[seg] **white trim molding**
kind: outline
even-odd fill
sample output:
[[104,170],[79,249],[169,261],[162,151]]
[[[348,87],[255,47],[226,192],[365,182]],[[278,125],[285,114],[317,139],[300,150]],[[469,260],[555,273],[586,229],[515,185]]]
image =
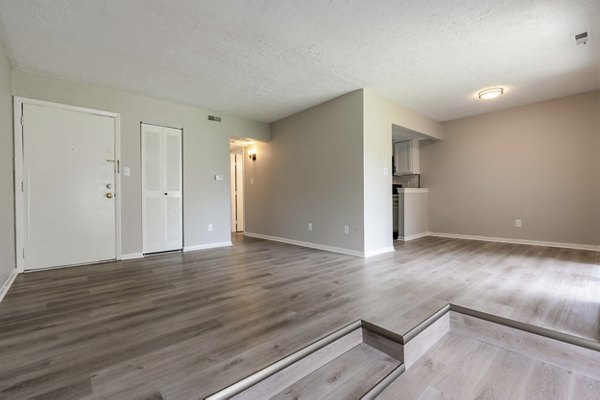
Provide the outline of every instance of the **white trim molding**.
[[273,236],[250,232],[244,232],[244,236],[252,237],[257,238],[290,244],[298,246],[311,248],[342,254],[354,256],[359,257],[366,257],[364,252],[343,248],[318,244],[316,243],[302,241],[280,237]]
[[399,235],[398,240],[403,241],[409,241],[424,237],[428,236],[432,236],[433,235],[429,232],[425,232],[421,233],[407,236],[400,236]]
[[144,257],[143,253],[139,252],[140,253],[132,253],[122,254],[120,258],[120,260],[129,260],[133,259],[142,258]]
[[2,301],[8,292],[18,274],[17,269],[13,269],[11,273],[4,283],[2,285],[0,288],[0,302]]
[[187,252],[194,251],[211,249],[216,248],[227,247],[232,246],[232,242],[231,241],[227,241],[225,242],[221,242],[205,244],[189,246],[184,246],[183,251],[183,252]]
[[395,251],[394,247],[392,245],[391,247],[387,247],[378,249],[376,250],[365,252],[364,253],[364,258],[372,257],[375,256],[391,252]]
[[433,232],[429,232],[428,236],[451,238],[459,239],[474,240],[493,242],[539,246],[583,250],[600,251],[600,245],[593,245],[570,243],[555,242],[508,238],[483,236],[459,234]]

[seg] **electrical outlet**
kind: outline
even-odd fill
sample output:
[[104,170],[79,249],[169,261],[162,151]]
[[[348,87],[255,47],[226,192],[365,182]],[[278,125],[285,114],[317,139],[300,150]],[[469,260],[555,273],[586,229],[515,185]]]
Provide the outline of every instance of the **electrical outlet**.
[[213,231],[213,224],[208,224],[208,231],[211,232]]
[[254,179],[252,178],[250,178],[250,184],[253,184],[254,183]]
[[389,171],[388,167],[384,167],[383,170],[383,174],[384,176],[388,176],[389,175]]
[[516,219],[515,222],[515,227],[520,228],[522,227],[522,220],[520,219]]
[[349,227],[348,225],[344,225],[344,232],[347,236],[349,233]]
[[310,221],[308,224],[308,231],[312,231],[312,224]]

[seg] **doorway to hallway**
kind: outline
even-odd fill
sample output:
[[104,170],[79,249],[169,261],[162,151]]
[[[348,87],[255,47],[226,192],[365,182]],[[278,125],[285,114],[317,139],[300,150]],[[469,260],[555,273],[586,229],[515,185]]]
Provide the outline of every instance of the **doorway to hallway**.
[[230,152],[231,167],[231,232],[244,232],[244,207],[243,162],[243,149],[238,149]]
[[244,197],[244,174],[245,162],[249,162],[250,150],[256,142],[252,139],[246,138],[232,138],[230,141],[230,182],[231,186],[230,190],[231,196],[231,233],[237,233],[244,232],[245,228],[246,213]]

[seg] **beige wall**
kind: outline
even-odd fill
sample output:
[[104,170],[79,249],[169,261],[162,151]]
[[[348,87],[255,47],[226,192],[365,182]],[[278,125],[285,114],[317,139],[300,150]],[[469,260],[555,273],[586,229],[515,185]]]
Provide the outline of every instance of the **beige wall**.
[[[271,142],[257,145],[257,160],[253,162],[245,156],[245,199],[246,231],[265,235],[335,247],[361,253],[364,245],[363,220],[363,91],[356,91],[271,124]],[[344,225],[350,225],[350,235],[344,235]],[[309,232],[307,228],[308,221],[313,223],[313,231]]]
[[[392,198],[391,194],[392,176],[392,125],[396,124],[437,139],[442,136],[441,124],[413,111],[406,109],[371,91],[361,89],[271,124],[271,143],[257,145],[258,157],[256,162],[246,161],[246,230],[253,233],[341,248],[366,255],[392,250]],[[344,235],[344,225],[350,225],[350,235]],[[308,233],[307,222],[313,222],[313,231]]]
[[0,289],[15,268],[14,222],[13,161],[13,130],[12,101],[11,92],[12,88],[11,77],[11,67],[7,58],[5,49],[0,41],[0,185],[3,189],[0,193]]
[[[392,198],[391,194],[392,178],[392,125],[397,125],[425,135],[434,139],[442,138],[443,132],[441,124],[418,113],[403,107],[369,90],[364,90],[364,199],[365,253],[370,254],[392,249]],[[388,173],[384,176],[384,167]]]
[[[481,115],[444,123],[444,140],[422,146],[422,183],[430,189],[430,230],[436,232],[592,245],[600,245],[600,91],[588,93]],[[523,228],[515,228],[515,218],[523,221]]]
[[[15,70],[13,74],[14,95],[121,113],[121,143],[122,165],[131,167],[131,177],[122,177],[122,223],[123,237],[122,250],[125,255],[142,252],[141,221],[140,129],[140,122],[183,128],[184,155],[184,246],[191,246],[230,241],[230,189],[229,136],[250,137],[266,141],[269,137],[269,126],[266,124],[223,115],[223,123],[209,122],[206,115],[214,113],[206,110],[101,87],[34,75]],[[216,174],[222,175],[225,180],[217,182],[213,179]],[[208,232],[207,226],[210,222],[214,225],[214,232]]]
[[364,89],[365,105],[369,106],[368,113],[368,117],[390,128],[391,135],[391,125],[396,125],[434,139],[442,139],[444,136],[444,131],[443,124],[424,115],[400,105],[376,93],[370,89]]

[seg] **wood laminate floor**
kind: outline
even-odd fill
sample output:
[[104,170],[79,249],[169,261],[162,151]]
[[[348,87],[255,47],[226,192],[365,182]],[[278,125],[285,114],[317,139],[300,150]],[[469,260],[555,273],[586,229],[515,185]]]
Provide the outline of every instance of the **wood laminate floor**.
[[475,340],[457,333],[450,332],[421,357],[412,367],[399,377],[378,396],[378,400],[403,400],[454,399],[467,400],[488,399],[527,400],[537,399],[544,400],[560,399],[565,400],[596,400],[600,398],[600,381],[582,375],[529,357]]
[[348,399],[359,398],[361,394],[366,393],[396,367],[400,365],[399,361],[363,343],[357,346],[316,370],[269,399],[272,400],[303,399],[319,400],[334,399]]
[[397,245],[396,252],[363,259],[262,240],[236,237],[231,248],[156,256],[142,259],[19,275],[0,307],[0,399],[197,399],[218,390],[354,320],[362,319],[402,334],[449,302],[600,342],[600,257],[598,252],[427,237]]

